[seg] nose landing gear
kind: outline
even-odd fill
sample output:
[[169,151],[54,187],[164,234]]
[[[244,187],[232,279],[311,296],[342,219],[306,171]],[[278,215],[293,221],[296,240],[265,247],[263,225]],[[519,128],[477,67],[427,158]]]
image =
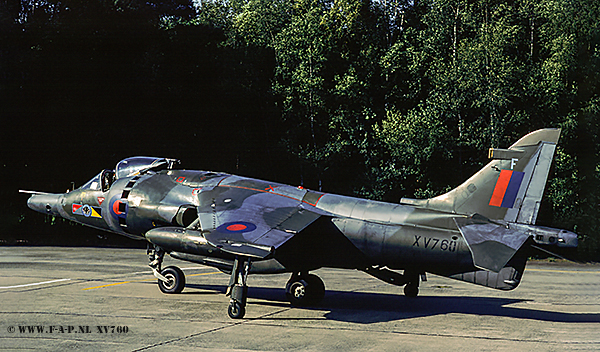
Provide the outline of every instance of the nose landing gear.
[[163,269],[161,267],[164,257],[165,252],[158,246],[153,247],[149,245],[147,251],[148,257],[150,262],[149,265],[152,269],[154,275],[158,280],[159,289],[164,293],[172,294],[173,293],[181,293],[185,286],[185,276],[182,270],[175,266],[169,266]]

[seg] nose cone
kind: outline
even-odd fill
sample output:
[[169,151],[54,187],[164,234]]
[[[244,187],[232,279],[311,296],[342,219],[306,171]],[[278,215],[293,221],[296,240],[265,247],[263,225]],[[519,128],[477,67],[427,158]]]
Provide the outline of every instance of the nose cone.
[[28,199],[27,204],[29,208],[35,211],[42,213],[54,215],[60,215],[58,210],[59,206],[59,202],[63,194],[34,194]]
[[558,245],[559,247],[570,248],[574,248],[578,246],[578,239],[577,234],[570,231],[562,230],[559,234]]

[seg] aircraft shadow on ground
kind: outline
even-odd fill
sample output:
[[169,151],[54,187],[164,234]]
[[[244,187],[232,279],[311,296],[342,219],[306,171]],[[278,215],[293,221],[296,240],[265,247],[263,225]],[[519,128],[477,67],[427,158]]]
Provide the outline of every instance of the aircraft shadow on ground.
[[[414,298],[408,298],[402,295],[375,293],[339,291],[328,290],[323,301],[316,307],[301,307],[297,309],[307,309],[323,311],[330,311],[324,315],[329,320],[367,324],[449,314],[453,313],[470,315],[504,317],[552,322],[573,323],[600,323],[600,314],[594,313],[566,313],[515,307],[508,307],[508,305],[528,301],[521,299],[490,297],[434,296],[421,296]],[[285,295],[285,289],[249,287],[248,295],[249,305],[256,304],[279,307],[291,307]],[[186,287],[212,291],[216,293],[224,294],[226,290],[226,285],[202,285],[188,284]],[[263,302],[251,302],[256,299]]]

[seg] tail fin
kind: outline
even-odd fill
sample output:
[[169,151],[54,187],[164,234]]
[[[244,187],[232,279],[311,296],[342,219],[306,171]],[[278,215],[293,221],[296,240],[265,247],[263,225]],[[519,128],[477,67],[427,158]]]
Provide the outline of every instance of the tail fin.
[[536,219],[548,174],[560,133],[560,129],[540,129],[523,137],[508,149],[490,149],[489,155],[493,160],[478,172],[461,185],[447,193],[436,197],[424,200],[409,199],[403,198],[400,203],[436,210],[468,215],[480,214],[490,219],[527,224],[534,224]]

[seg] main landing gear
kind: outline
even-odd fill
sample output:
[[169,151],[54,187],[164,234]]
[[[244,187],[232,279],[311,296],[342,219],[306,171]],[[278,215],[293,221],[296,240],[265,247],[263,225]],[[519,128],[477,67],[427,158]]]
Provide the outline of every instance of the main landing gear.
[[247,278],[250,268],[251,263],[249,258],[241,257],[236,257],[232,270],[229,285],[227,291],[226,296],[230,296],[230,304],[228,308],[228,315],[233,319],[239,319],[243,318],[245,314],[248,288],[247,285]]
[[[304,306],[317,304],[324,298],[325,292],[325,287],[323,282],[318,276],[304,272],[294,272],[287,283],[285,291],[287,297],[293,306]],[[241,319],[245,316],[248,291],[247,280],[251,265],[250,258],[240,256],[235,259],[231,272],[231,276],[227,290],[226,295],[230,297],[230,303],[228,307],[228,315],[233,319]],[[157,246],[153,246],[149,245],[147,252],[150,263],[149,264],[155,276],[158,280],[159,289],[164,293],[172,294],[182,292],[185,286],[185,276],[181,269],[172,265],[165,268],[161,268],[165,253],[163,249]]]
[[294,272],[286,285],[286,296],[293,306],[313,305],[319,303],[324,298],[325,288],[323,281],[317,275],[306,273]]
[[[290,279],[286,285],[286,296],[294,306],[314,305],[318,303],[324,298],[325,288],[323,281],[316,275],[305,273],[297,272],[292,274]],[[230,304],[228,308],[228,315],[233,319],[241,319],[245,316],[248,289],[247,280],[251,265],[250,259],[243,257],[237,257],[232,268],[231,276],[226,296],[230,296]]]

